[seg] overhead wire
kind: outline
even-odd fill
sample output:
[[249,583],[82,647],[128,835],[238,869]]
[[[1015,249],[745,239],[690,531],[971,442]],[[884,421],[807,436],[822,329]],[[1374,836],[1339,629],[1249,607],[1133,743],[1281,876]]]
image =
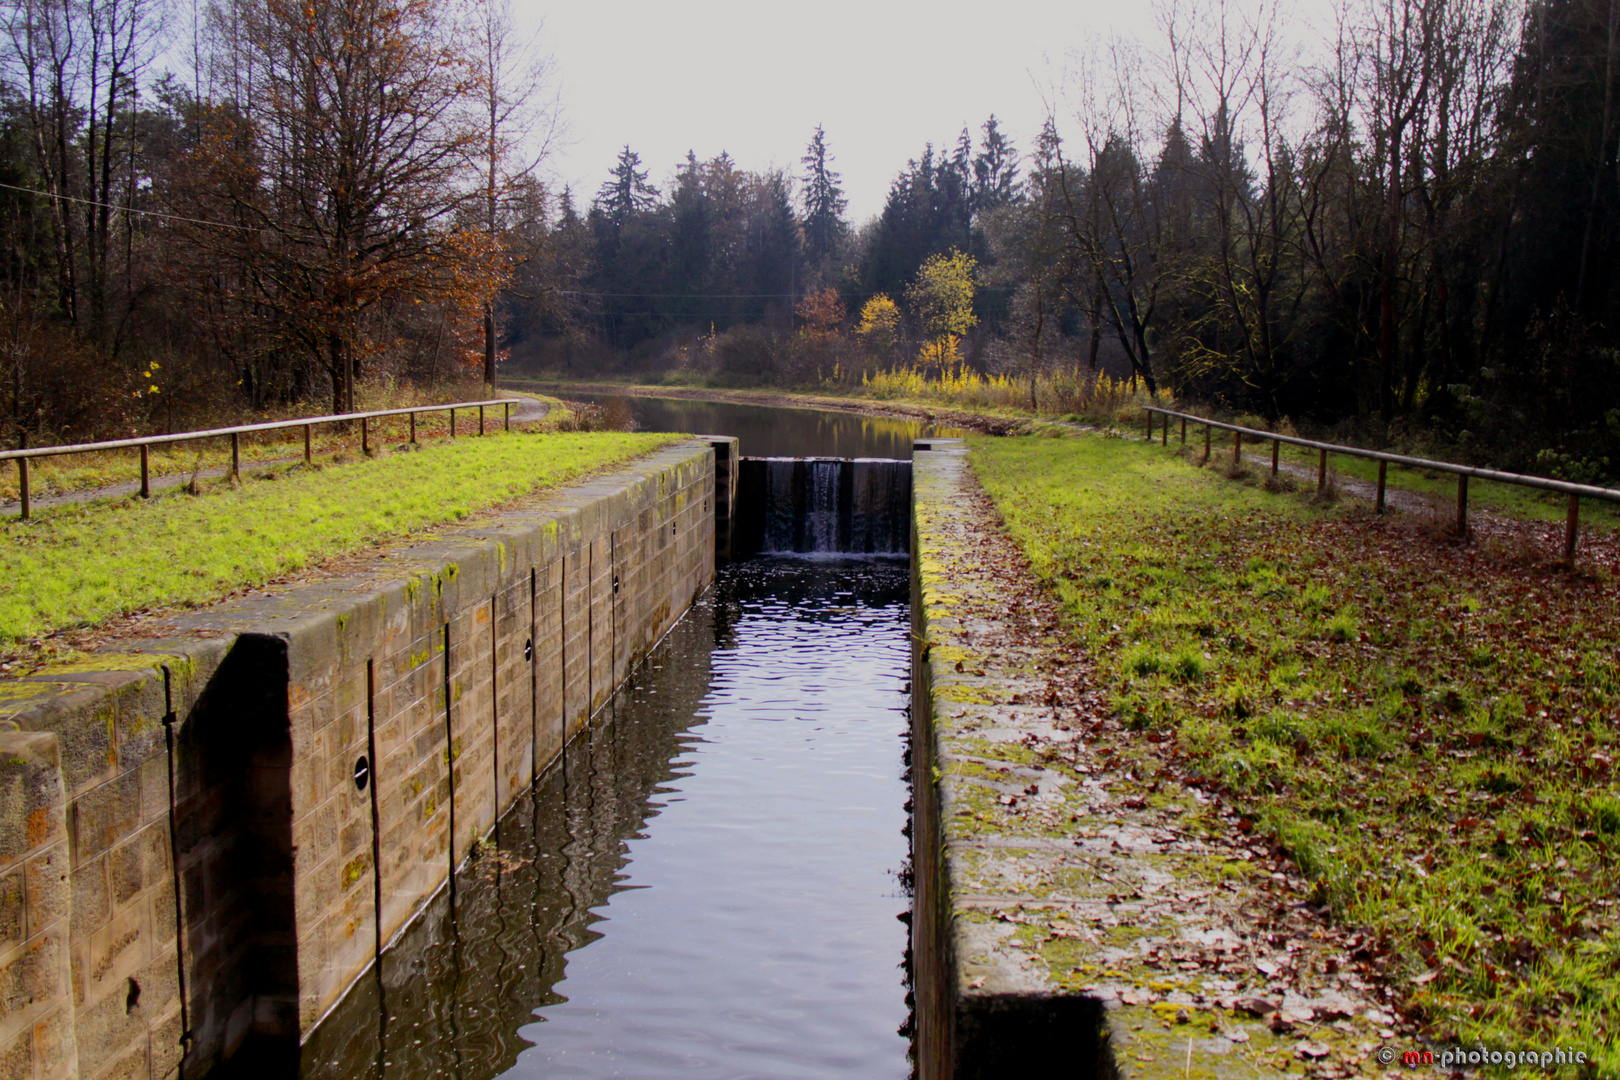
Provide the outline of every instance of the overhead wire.
[[147,210],[59,193],[0,182],[0,188],[85,205],[154,217],[217,228],[232,229],[257,232],[261,230],[254,227],[208,221],[159,211]]
[[[199,225],[207,227],[257,233],[265,230],[259,227],[210,221],[159,211],[143,209],[91,199],[0,182],[0,189],[4,189],[79,204],[109,209],[122,212]],[[285,233],[289,238],[317,243],[323,242],[321,238],[293,233]]]

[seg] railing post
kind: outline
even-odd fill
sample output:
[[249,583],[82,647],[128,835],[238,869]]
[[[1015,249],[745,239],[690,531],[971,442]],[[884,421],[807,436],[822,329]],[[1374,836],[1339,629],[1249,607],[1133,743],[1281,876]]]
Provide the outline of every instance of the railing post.
[[1320,450],[1317,492],[1319,496],[1325,492],[1327,479],[1327,467],[1328,451],[1324,448]]
[[1185,417],[1182,417],[1180,424],[1180,441],[1183,446],[1185,446],[1187,439],[1187,421]]
[[449,437],[453,440],[456,434],[456,410],[452,407],[449,411],[450,421],[450,428]]
[[150,498],[148,445],[144,443],[140,445],[140,474],[141,478],[140,497],[145,498]]
[[369,447],[369,440],[368,417],[361,416],[362,450],[363,455],[369,456],[370,452]]
[[1376,499],[1375,512],[1381,514],[1385,512],[1386,502],[1387,462],[1380,459],[1378,471]]
[[1209,461],[1211,454],[1211,434],[1212,428],[1206,424],[1205,431],[1203,461],[1205,464]]
[[1171,420],[1167,412],[1163,417],[1162,440],[1162,445],[1167,447]]
[[240,433],[232,432],[231,437],[231,452],[232,456],[231,473],[232,478],[240,480]]
[[408,414],[409,418],[409,443],[414,446],[417,440],[416,433],[416,412],[413,411]]
[[1154,415],[1152,409],[1144,407],[1144,411],[1147,419],[1147,440],[1151,441],[1153,434]]
[[312,464],[312,424],[306,424],[303,426],[304,448],[304,460],[306,464]]
[[1579,495],[1571,494],[1568,499],[1568,507],[1564,551],[1564,561],[1566,565],[1573,566],[1575,559],[1578,535],[1579,521]]
[[[29,469],[30,459],[26,457],[17,458],[19,469],[20,506],[20,520],[27,520],[30,516],[30,486]],[[28,439],[27,432],[23,430],[20,434],[19,449],[27,449]]]
[[1467,524],[1468,478],[1467,474],[1459,474],[1457,497],[1457,532],[1459,536],[1466,537],[1468,533]]
[[1233,464],[1234,468],[1239,467],[1241,460],[1241,432],[1233,431]]
[[485,433],[485,408],[482,404],[478,406],[479,423],[478,421],[478,434],[482,437]]
[[509,432],[511,427],[511,417],[510,402],[503,402],[504,418],[503,416],[504,426],[504,430]]
[[1274,479],[1278,474],[1279,468],[1280,440],[1274,438],[1272,442],[1271,465],[1271,475]]

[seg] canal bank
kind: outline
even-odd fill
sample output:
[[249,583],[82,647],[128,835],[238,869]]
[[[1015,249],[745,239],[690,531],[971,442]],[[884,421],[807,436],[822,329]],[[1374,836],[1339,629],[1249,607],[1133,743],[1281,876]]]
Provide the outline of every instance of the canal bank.
[[1056,603],[1007,536],[959,441],[934,439],[913,458],[913,740],[915,903],[913,939],[918,1076],[923,1080],[1034,1076],[1106,1077],[1265,1076],[1292,1069],[1330,1078],[1378,1069],[1370,1055],[1391,1017],[1373,1005],[1361,985],[1323,974],[1309,996],[1298,992],[1294,973],[1340,971],[1335,943],[1321,941],[1307,886],[1283,854],[1253,839],[1217,797],[1169,772],[1143,773],[1122,749],[1152,733],[1128,731],[1114,714],[1084,655],[1070,647]]
[[262,1058],[289,1057],[399,932],[416,920],[485,834],[713,578],[716,453],[710,442],[683,442],[550,499],[544,508],[499,516],[374,561],[350,576],[223,603],[171,620],[158,636],[3,685],[0,786],[7,827],[0,841],[0,978],[16,988],[0,1018],[0,1077],[199,1076],[248,1042]]

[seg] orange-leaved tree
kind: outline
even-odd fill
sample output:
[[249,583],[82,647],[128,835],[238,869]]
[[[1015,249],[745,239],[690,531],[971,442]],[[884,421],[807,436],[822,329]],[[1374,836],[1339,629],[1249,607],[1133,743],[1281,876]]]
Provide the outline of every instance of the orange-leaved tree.
[[801,322],[801,334],[810,341],[818,345],[827,345],[836,341],[846,316],[846,310],[835,288],[829,286],[809,292],[801,301],[796,310]]
[[439,305],[447,312],[481,314],[508,272],[499,244],[467,210],[475,189],[466,181],[480,146],[463,106],[479,85],[448,0],[239,0],[214,10],[231,31],[220,35],[231,104],[209,112],[218,129],[192,150],[199,216],[222,224],[198,234],[230,268],[221,282],[275,326],[275,336],[301,351],[330,375],[334,411],[353,411],[356,378],[366,357],[384,345],[371,328],[387,305]]

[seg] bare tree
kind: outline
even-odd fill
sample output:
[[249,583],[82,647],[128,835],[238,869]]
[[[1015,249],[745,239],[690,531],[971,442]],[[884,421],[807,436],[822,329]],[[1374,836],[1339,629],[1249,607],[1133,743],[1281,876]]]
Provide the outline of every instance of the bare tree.
[[[480,175],[484,229],[493,241],[506,236],[503,255],[513,269],[537,255],[531,243],[526,251],[511,250],[510,239],[537,235],[531,224],[534,213],[544,214],[543,190],[535,187],[535,173],[547,157],[560,134],[560,109],[552,90],[551,62],[537,47],[538,33],[525,38],[514,30],[510,0],[477,0],[472,13],[469,53],[475,75],[471,99],[476,108],[476,166]],[[483,316],[483,380],[493,387],[497,381],[498,338],[495,297],[485,301]]]
[[356,377],[366,356],[380,345],[365,333],[368,314],[393,296],[481,308],[504,278],[487,232],[457,224],[470,199],[464,172],[479,143],[479,133],[467,125],[465,103],[478,81],[443,0],[261,0],[222,11],[221,41],[233,44],[231,81],[241,88],[233,109],[220,112],[221,131],[199,152],[197,166],[214,180],[203,197],[209,218],[232,224],[197,236],[240,262],[247,300],[271,310],[294,341],[327,369],[336,410],[353,410]]

